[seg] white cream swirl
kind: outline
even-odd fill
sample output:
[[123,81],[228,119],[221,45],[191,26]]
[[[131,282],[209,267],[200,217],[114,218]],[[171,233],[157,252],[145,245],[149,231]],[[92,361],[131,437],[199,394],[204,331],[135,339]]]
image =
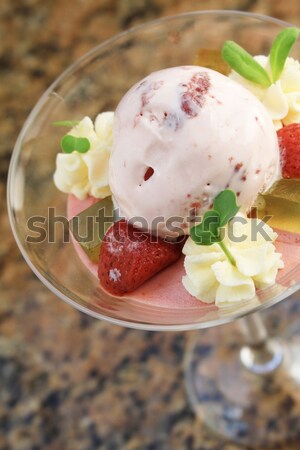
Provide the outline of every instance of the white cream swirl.
[[184,265],[186,273],[182,280],[184,286],[191,295],[204,302],[210,303],[215,301],[217,306],[228,306],[240,301],[253,299],[256,290],[274,284],[278,270],[283,267],[283,262],[273,243],[278,235],[265,223],[259,219],[249,219],[239,213],[224,230],[224,242],[237,263],[235,266],[231,264],[218,244],[207,246],[197,245],[190,237],[186,242],[183,249],[185,257]]
[[54,175],[54,183],[59,190],[65,193],[70,193],[76,196],[78,199],[83,200],[87,195],[91,195],[97,198],[103,198],[111,194],[108,177],[108,171],[109,161],[112,144],[112,128],[114,116],[114,112],[105,112],[100,114],[96,117],[95,126],[89,117],[84,117],[68,134],[77,137],[86,137],[90,143],[90,148],[88,152],[82,153],[75,151],[71,153],[58,153],[56,160],[56,169]]
[[[300,122],[300,62],[288,56],[283,70],[279,79],[269,87],[265,88],[260,86],[245,79],[236,72],[232,70],[229,77],[241,84],[249,90],[263,103],[272,119],[276,129],[280,129],[283,125],[287,125]],[[269,58],[260,54],[259,56],[253,57],[269,74],[271,77],[271,72]]]

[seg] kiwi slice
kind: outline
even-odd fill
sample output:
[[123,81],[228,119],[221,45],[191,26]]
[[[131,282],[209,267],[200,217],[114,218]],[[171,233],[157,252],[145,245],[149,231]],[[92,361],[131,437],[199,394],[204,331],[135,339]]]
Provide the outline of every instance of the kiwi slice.
[[100,246],[107,231],[113,223],[119,220],[118,211],[114,209],[114,207],[111,196],[109,196],[91,206],[72,218],[69,222],[69,227],[75,239],[93,262],[98,262]]

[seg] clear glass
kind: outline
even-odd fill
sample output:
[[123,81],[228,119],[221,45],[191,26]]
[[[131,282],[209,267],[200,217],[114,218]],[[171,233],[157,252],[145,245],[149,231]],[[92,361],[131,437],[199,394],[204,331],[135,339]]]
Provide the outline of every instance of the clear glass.
[[[275,336],[269,336],[259,314],[253,314],[226,327],[212,327],[190,342],[185,357],[185,378],[188,397],[193,408],[202,421],[216,434],[241,445],[257,449],[266,449],[284,441],[287,448],[293,447],[294,443],[299,443],[300,435],[300,356],[299,295],[297,294],[277,307],[261,314],[271,328],[275,328]],[[289,446],[292,440],[293,445]]]
[[[117,300],[102,292],[97,279],[81,264],[71,242],[64,242],[63,228],[57,224],[53,243],[46,239],[40,243],[30,243],[26,240],[28,233],[28,221],[32,216],[48,217],[48,209],[53,207],[56,215],[65,216],[67,197],[55,188],[52,179],[62,130],[50,125],[53,121],[77,119],[86,115],[93,117],[100,111],[114,110],[120,99],[130,86],[151,72],[162,68],[192,63],[198,48],[221,48],[224,39],[236,40],[254,54],[266,53],[276,35],[287,24],[267,17],[230,11],[200,11],[163,19],[146,24],[121,34],[98,46],[65,71],[44,94],[35,107],[24,126],[16,144],[11,161],[8,182],[8,206],[12,228],[17,242],[25,259],[39,279],[59,297],[84,312],[94,317],[130,327],[155,330],[184,330],[209,327],[231,321],[250,312],[265,308],[280,301],[298,289],[300,284],[300,260],[295,259],[291,269],[282,271],[275,286],[259,291],[256,298],[234,309],[222,311],[211,305],[188,308],[182,306],[170,307],[158,307],[146,302],[140,302],[124,298]],[[50,225],[48,218],[43,225],[46,232]],[[292,51],[299,55],[300,43]],[[294,246],[290,245],[290,255]]]

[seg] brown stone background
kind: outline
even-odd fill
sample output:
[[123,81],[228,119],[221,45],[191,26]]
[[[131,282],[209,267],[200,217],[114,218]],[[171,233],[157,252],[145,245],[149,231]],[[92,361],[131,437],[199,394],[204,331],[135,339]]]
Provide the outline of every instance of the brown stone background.
[[[6,211],[6,179],[9,162],[15,140],[26,117],[43,91],[69,64],[97,44],[120,31],[137,24],[159,17],[197,9],[237,9],[257,12],[277,17],[300,25],[300,2],[293,0],[209,0],[1,0],[0,5],[0,203],[1,207],[0,228],[0,450],[67,450],[122,449],[126,450],[203,449],[238,449],[213,437],[193,414],[187,402],[183,384],[182,369],[183,354],[186,342],[194,333],[151,333],[127,330],[92,319],[74,310],[54,297],[35,277],[22,259],[10,232]],[[300,448],[289,444],[277,448],[284,449]],[[276,306],[272,315],[280,314]]]

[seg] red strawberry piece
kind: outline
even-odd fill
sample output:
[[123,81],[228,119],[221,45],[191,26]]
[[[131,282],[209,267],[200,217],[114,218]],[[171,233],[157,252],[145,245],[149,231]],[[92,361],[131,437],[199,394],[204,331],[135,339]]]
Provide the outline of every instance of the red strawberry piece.
[[277,131],[278,140],[281,154],[282,174],[283,178],[300,178],[300,124],[295,123],[284,127]]
[[98,269],[98,276],[100,280],[100,284],[109,292],[115,295],[121,295],[134,290],[154,275],[174,262],[180,257],[183,244],[167,242],[160,238],[156,238],[149,234],[141,231],[135,228],[124,220],[120,220],[110,227],[104,238],[100,249]]

